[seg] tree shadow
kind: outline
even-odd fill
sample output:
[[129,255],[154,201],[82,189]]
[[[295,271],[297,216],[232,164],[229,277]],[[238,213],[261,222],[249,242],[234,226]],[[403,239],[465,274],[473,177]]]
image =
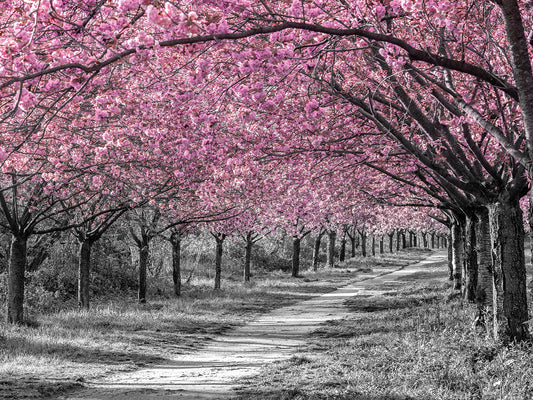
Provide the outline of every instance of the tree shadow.
[[390,311],[394,310],[411,309],[422,306],[434,304],[440,301],[441,297],[437,292],[432,294],[426,292],[425,295],[419,296],[415,296],[410,294],[391,297],[392,296],[374,296],[370,297],[366,296],[355,296],[346,301],[345,304],[351,312],[357,313],[364,312],[364,313],[373,312]]
[[287,389],[273,390],[269,389],[259,390],[239,390],[236,400],[250,400],[254,399],[269,400],[436,400],[428,396],[422,397],[413,397],[405,395],[391,394],[376,395],[370,394],[366,394],[356,391],[350,390],[341,394],[325,393],[308,392],[302,389],[295,388]]

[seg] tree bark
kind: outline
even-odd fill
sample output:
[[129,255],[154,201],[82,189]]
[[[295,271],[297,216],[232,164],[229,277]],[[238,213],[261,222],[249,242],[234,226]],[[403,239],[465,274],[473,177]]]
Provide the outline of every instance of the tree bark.
[[384,237],[382,236],[381,235],[379,244],[380,254],[384,254]]
[[[324,233],[323,232],[319,232],[316,237],[314,242],[313,257],[312,264],[314,272],[318,270],[320,253],[321,240]],[[352,245],[352,250],[353,248],[353,243]]]
[[455,221],[454,221],[452,225],[452,233],[451,237],[452,243],[452,265],[453,271],[454,289],[461,290],[462,282],[463,256],[463,247],[464,249],[460,223]]
[[340,249],[339,260],[340,262],[344,262],[345,261],[346,253],[346,237],[344,234],[341,240],[341,245]]
[[[454,281],[454,276],[453,257],[453,248],[454,247],[450,246],[447,248],[448,256],[448,261],[449,277],[449,281]],[[450,238],[451,236],[451,230],[452,228],[450,226]]]
[[293,237],[293,244],[292,265],[292,277],[299,277],[299,267],[300,259],[301,239],[298,237]]
[[335,253],[336,235],[337,237],[336,231],[330,231],[328,234],[328,245],[327,260],[327,264],[329,268],[333,268],[334,267],[335,259]]
[[25,271],[27,259],[27,237],[12,235],[10,250],[8,284],[7,315],[7,323],[20,324],[24,322],[24,301]]
[[[502,0],[496,2],[500,7],[504,21],[510,53],[514,80],[518,92],[520,107],[526,139],[526,144],[530,162],[533,157],[533,73],[529,53],[529,46],[519,5],[516,0]],[[529,176],[533,178],[532,171],[532,167],[529,165]]]
[[476,302],[476,293],[478,277],[477,250],[476,226],[477,220],[476,215],[466,215],[465,236],[464,246],[465,250],[464,265],[465,265],[464,272],[464,282],[463,293],[465,300],[466,300],[472,303]]
[[401,234],[400,230],[397,230],[396,235],[396,251],[399,252],[400,248],[401,238]]
[[524,252],[524,234],[522,214],[518,201],[509,201],[505,200],[489,205],[489,220],[494,279],[493,294],[494,332],[495,339],[505,342],[512,341],[520,341],[530,338],[526,322],[529,318],[526,293],[526,274]]
[[477,252],[478,274],[476,293],[476,300],[478,307],[478,313],[476,325],[482,326],[486,326],[489,331],[493,320],[493,314],[492,310],[493,304],[493,273],[491,253],[491,246],[488,209],[482,208],[476,212],[477,219],[476,228],[476,246]]
[[93,241],[83,238],[79,240],[78,279],[78,308],[88,310],[90,307],[90,266],[92,245]]
[[361,234],[361,244],[362,256],[365,257],[367,256],[367,251],[366,247],[367,241],[367,236],[365,232],[364,232],[362,233]]
[[244,267],[243,276],[243,281],[246,283],[250,281],[251,274],[250,269],[251,271],[251,257],[253,242],[253,232],[248,232],[246,236],[245,255]]
[[402,244],[402,249],[405,249],[407,247],[406,238],[405,232],[401,232]]
[[375,251],[375,236],[376,235],[372,234],[372,244],[371,248],[372,256],[375,256],[376,252]]
[[389,240],[389,253],[393,254],[393,243],[394,233],[390,233],[388,234]]
[[429,247],[428,243],[427,232],[423,232],[425,233],[422,233],[423,243],[424,248],[428,248]]
[[147,237],[143,235],[142,240],[139,247],[139,265],[138,288],[138,302],[142,304],[146,303],[147,281],[147,267],[149,255],[149,241]]
[[216,241],[215,267],[215,273],[214,290],[221,290],[221,275],[222,265],[223,247],[223,243],[225,239],[226,235],[222,234],[215,237]]
[[351,258],[354,258],[356,254],[356,245],[355,247],[356,238],[354,237],[350,237],[351,253]]
[[176,297],[181,297],[181,235],[177,232],[172,232],[170,238],[172,249],[172,273],[174,293]]

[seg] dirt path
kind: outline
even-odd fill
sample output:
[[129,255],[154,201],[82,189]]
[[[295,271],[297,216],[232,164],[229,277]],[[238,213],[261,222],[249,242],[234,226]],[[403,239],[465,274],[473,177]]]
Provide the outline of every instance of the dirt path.
[[246,325],[217,338],[205,348],[196,353],[176,356],[167,363],[129,373],[110,376],[103,381],[89,383],[87,388],[62,398],[66,400],[88,399],[101,400],[133,400],[178,399],[182,400],[205,399],[230,399],[237,379],[257,374],[264,364],[289,358],[298,348],[306,343],[306,334],[317,329],[323,322],[344,317],[349,313],[342,303],[348,298],[362,293],[375,294],[385,291],[401,277],[421,271],[425,265],[444,261],[447,257],[443,251],[433,254],[423,261],[385,275],[380,276],[369,274],[365,280],[350,284],[335,291],[286,307],[281,308],[260,316]]

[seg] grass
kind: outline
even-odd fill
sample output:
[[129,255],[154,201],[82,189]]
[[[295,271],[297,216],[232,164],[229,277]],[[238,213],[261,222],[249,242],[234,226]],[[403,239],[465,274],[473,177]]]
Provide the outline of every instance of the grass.
[[386,273],[398,268],[398,263],[405,265],[423,257],[423,251],[410,251],[397,256],[351,259],[337,268],[314,271],[303,271],[304,277],[300,279],[291,278],[281,273],[258,273],[251,284],[245,286],[235,281],[225,281],[223,290],[216,292],[211,290],[212,282],[205,279],[195,279],[190,286],[185,286],[184,295],[179,299],[158,299],[143,305],[135,304],[133,299],[94,302],[95,306],[89,311],[80,311],[68,308],[57,313],[35,316],[33,326],[11,326],[0,323],[0,398],[40,398],[57,394],[109,373],[136,369],[154,362],[162,362],[174,355],[194,350],[206,344],[212,337],[249,320],[258,314],[302,300],[334,289],[353,280],[363,279],[370,273]]
[[428,272],[402,280],[398,287],[381,295],[356,297],[346,303],[352,312],[349,318],[325,324],[311,335],[309,346],[288,360],[266,367],[260,376],[244,382],[240,392],[240,400],[256,399],[271,400],[317,400],[321,399],[350,400],[518,400],[533,399],[533,348],[529,344],[501,347],[485,337],[483,332],[472,326],[473,307],[463,305],[456,296],[451,295],[445,271],[442,267],[431,272],[439,278],[427,281]]

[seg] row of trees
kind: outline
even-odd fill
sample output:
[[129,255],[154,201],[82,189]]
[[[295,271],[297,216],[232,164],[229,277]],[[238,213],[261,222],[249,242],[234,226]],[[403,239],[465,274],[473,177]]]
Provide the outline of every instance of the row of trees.
[[[457,288],[464,279],[467,299],[478,302],[496,338],[518,340],[529,338],[522,212],[519,201],[528,193],[533,151],[533,82],[528,39],[532,26],[527,2],[514,0],[441,2],[405,0],[353,2],[337,1],[213,1],[156,2],[135,0],[59,2],[45,0],[34,2],[11,1],[0,16],[6,34],[0,38],[0,74],[2,141],[1,205],[5,228],[13,235],[9,287],[22,288],[28,237],[72,228],[86,234],[122,210],[152,203],[162,204],[170,229],[192,221],[214,220],[228,221],[261,203],[273,203],[261,213],[265,225],[290,231],[296,239],[322,224],[325,216],[353,213],[362,224],[372,208],[383,205],[388,212],[372,212],[394,222],[404,214],[392,206],[426,208],[451,229],[452,259]],[[7,317],[14,322],[21,321],[21,290],[11,290]],[[148,225],[136,235],[141,250],[153,229]],[[415,213],[404,218],[412,230],[420,220]],[[222,242],[225,229],[217,227],[214,232]]]

